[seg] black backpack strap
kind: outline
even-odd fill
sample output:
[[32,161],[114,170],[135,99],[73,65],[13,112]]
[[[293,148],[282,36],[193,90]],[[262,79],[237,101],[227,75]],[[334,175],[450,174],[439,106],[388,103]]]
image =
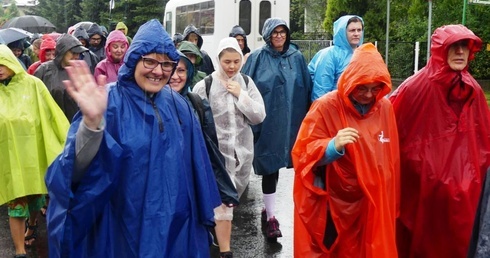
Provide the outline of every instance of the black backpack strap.
[[247,90],[248,90],[249,78],[246,74],[242,73],[241,74],[242,76],[246,85]]
[[204,108],[205,108],[201,98],[197,93],[189,92],[188,91],[187,97],[188,95],[189,99],[197,113],[199,117],[199,120],[202,126],[204,123],[204,112],[205,114]]
[[206,95],[209,100],[209,94],[211,85],[213,80],[212,75],[209,75],[204,78],[205,86]]

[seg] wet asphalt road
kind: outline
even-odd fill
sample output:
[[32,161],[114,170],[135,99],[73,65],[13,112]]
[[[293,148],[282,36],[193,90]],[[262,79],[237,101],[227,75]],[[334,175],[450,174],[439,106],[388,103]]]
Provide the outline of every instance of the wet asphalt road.
[[[260,219],[260,215],[263,205],[261,190],[261,177],[255,175],[251,175],[249,186],[241,198],[241,205],[235,209],[232,233],[232,241],[231,245],[235,258],[274,258],[272,257],[288,258],[293,257],[293,209],[292,194],[294,173],[292,169],[282,169],[280,172],[276,203],[276,216],[280,223],[280,228],[284,237],[278,239],[277,243],[271,243],[267,242],[262,232]],[[5,205],[0,207],[0,258],[9,258],[13,257],[15,250],[10,235],[8,223],[7,209]],[[39,216],[38,221],[39,229],[38,238],[33,246],[27,248],[29,258],[48,258],[46,231],[46,222],[44,217]],[[217,247],[211,247],[210,257],[213,258],[219,257],[219,251]]]

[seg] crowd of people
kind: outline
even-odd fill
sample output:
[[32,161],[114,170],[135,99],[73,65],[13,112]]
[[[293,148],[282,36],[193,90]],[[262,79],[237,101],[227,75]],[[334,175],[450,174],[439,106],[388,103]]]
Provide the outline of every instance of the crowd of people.
[[294,224],[294,257],[489,257],[490,217],[487,210],[490,184],[486,179],[490,164],[490,112],[483,90],[469,72],[469,64],[482,47],[482,40],[464,25],[447,25],[437,28],[431,36],[431,56],[426,66],[394,89],[388,69],[374,44],[364,42],[364,19],[355,15],[344,15],[334,22],[333,46],[320,50],[308,63],[298,47],[293,43],[287,22],[279,18],[269,18],[263,23],[262,35],[265,45],[252,51],[248,46],[246,31],[238,25],[230,26],[229,37],[220,40],[215,57],[202,50],[203,38],[192,23],[171,38],[158,20],[150,20],[139,27],[133,38],[128,35],[128,28],[122,21],[110,32],[95,23],[87,27],[70,27],[68,33],[44,35],[28,43],[23,39],[0,46],[0,136],[0,149],[4,154],[0,159],[0,204],[7,204],[11,234],[17,258],[26,258],[26,248],[37,239],[37,215],[46,216],[50,257],[208,257],[213,244],[218,246],[220,258],[233,258],[232,233],[233,212],[248,185],[252,173],[260,175],[263,207],[260,215],[266,241],[276,242],[282,235],[275,205],[280,168],[294,168],[294,221],[280,222]]

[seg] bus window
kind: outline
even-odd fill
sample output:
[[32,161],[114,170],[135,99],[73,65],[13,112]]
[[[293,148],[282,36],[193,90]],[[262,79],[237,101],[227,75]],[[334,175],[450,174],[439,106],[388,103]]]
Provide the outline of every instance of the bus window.
[[200,3],[182,6],[176,8],[176,32],[182,33],[187,25],[193,24],[197,29],[198,27],[200,35],[213,34],[214,32],[214,12],[215,10],[214,5],[214,1],[209,1]]
[[266,20],[271,17],[271,3],[268,1],[262,1],[260,2],[259,15],[259,32],[261,35],[262,31],[263,25]]
[[243,28],[246,34],[249,35],[251,30],[251,4],[250,0],[241,0],[239,6],[239,26]]
[[207,2],[201,3],[200,13],[201,17],[200,23],[199,30],[202,35],[210,35],[214,34],[214,14],[215,16],[214,1],[211,1]]
[[172,35],[175,33],[172,30],[172,12],[167,12],[165,16],[166,19],[165,24],[165,30],[170,34],[168,35]]

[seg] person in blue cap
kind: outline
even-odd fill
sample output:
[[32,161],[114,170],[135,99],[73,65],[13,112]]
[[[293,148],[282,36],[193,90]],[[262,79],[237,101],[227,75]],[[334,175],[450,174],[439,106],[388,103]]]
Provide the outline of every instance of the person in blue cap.
[[179,55],[170,37],[157,20],[153,19],[140,27],[125,57],[116,82],[105,85],[105,76],[99,76],[97,84],[85,62],[80,60],[71,61],[72,65],[68,70],[70,80],[64,82],[68,92],[79,105],[81,111],[75,117],[70,129],[64,151],[49,168],[46,177],[46,183],[51,198],[47,214],[50,257],[209,257],[210,236],[208,229],[214,226],[213,209],[222,204],[199,123],[185,99],[167,85],[179,59]]

